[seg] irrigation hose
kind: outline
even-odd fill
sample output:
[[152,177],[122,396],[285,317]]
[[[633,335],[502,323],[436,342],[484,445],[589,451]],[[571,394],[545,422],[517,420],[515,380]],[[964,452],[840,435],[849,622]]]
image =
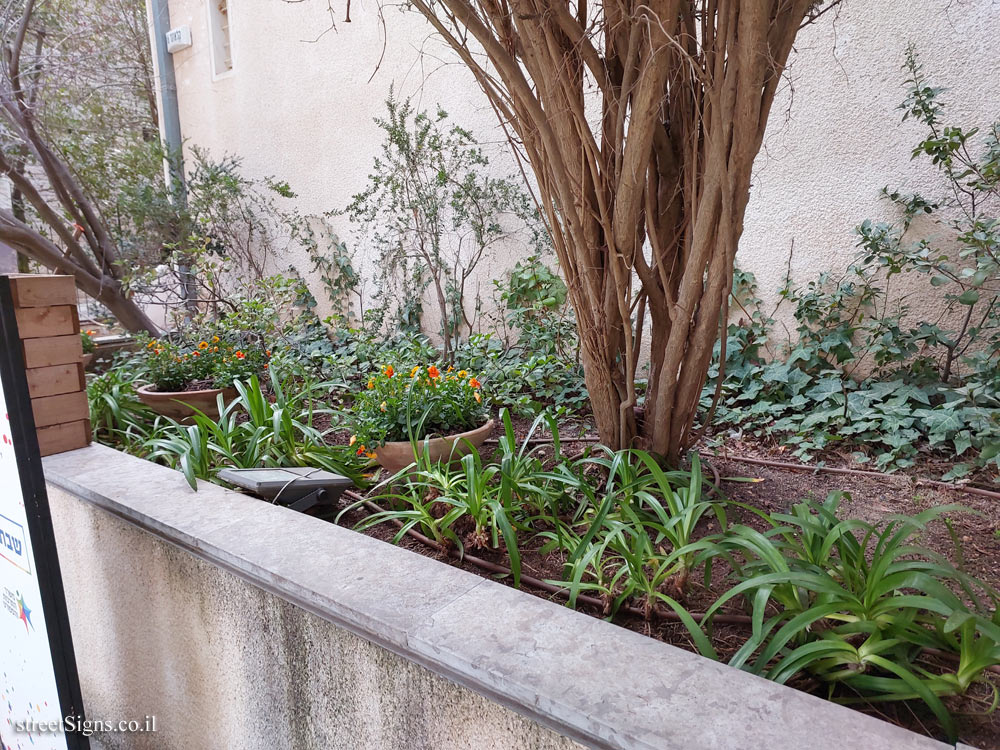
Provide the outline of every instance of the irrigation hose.
[[[909,476],[876,471],[861,470],[839,467],[817,466],[757,458],[722,455],[717,458],[739,462],[803,472],[819,472],[835,474],[863,476],[882,479],[896,479]],[[929,479],[909,477],[917,484],[928,485],[957,492],[962,492],[1000,500],[1000,491],[994,491],[981,488]],[[712,466],[715,481],[706,496],[711,497],[718,491],[720,475]],[[567,443],[580,442],[598,442],[600,438],[588,437],[575,440],[569,439],[562,441]],[[553,444],[551,438],[539,438],[528,441],[535,445]],[[572,458],[580,458],[582,453],[575,454]],[[702,459],[703,465],[710,465],[707,460]],[[488,445],[498,442],[487,440]]]
[[[838,467],[816,466],[757,458],[730,456],[718,456],[723,459],[783,469],[810,472],[820,472],[836,474],[865,476],[883,479],[896,479],[908,477],[906,475],[896,475],[883,472],[861,470]],[[917,484],[929,485],[945,489],[988,497],[995,499],[1000,499],[1000,492],[928,479],[914,478]]]

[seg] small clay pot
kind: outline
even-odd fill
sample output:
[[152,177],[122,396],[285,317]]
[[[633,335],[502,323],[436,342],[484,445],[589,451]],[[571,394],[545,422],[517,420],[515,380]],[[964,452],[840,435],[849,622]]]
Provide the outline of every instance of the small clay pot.
[[135,390],[139,400],[156,413],[178,420],[186,419],[194,415],[196,409],[213,419],[217,419],[219,415],[217,404],[217,397],[221,392],[227,402],[237,396],[235,388],[195,390],[197,391],[165,392],[152,390],[153,386],[145,385]]
[[[417,441],[417,450],[422,457],[425,449],[430,459],[435,462],[452,457],[455,461],[474,449],[478,450],[493,430],[496,422],[491,418],[487,423],[470,431],[448,436]],[[388,442],[375,450],[377,462],[390,473],[394,474],[414,462],[414,451],[409,441]]]

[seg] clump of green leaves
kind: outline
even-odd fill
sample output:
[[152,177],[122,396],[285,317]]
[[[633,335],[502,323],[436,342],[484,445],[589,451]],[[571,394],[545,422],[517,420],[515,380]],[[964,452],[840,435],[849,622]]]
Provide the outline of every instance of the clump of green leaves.
[[517,346],[524,350],[539,354],[557,356],[567,361],[579,361],[579,345],[574,318],[571,310],[567,305],[567,289],[561,277],[542,262],[540,255],[534,255],[517,262],[505,281],[494,281],[506,314],[506,322],[517,332]]
[[[914,542],[929,523],[959,509],[955,506],[936,507],[914,516],[893,516],[877,524],[837,516],[841,493],[832,493],[824,503],[801,502],[788,514],[760,514],[770,528],[762,532],[747,526],[736,526],[718,540],[738,582],[718,599],[706,613],[706,619],[738,596],[745,601],[752,617],[752,634],[728,663],[782,683],[802,673],[844,690],[833,695],[844,702],[921,700],[928,705],[950,736],[954,738],[954,721],[940,698],[964,694],[973,683],[983,681],[986,668],[1000,661],[1000,631],[993,592],[961,572],[940,555]],[[925,648],[941,649],[958,657],[953,670],[934,669],[920,658]]]
[[[901,210],[899,223],[864,221],[857,229],[859,255],[843,275],[825,273],[800,289],[787,282],[781,298],[795,306],[796,340],[783,359],[764,360],[774,321],[754,299],[755,281],[747,274],[737,276],[734,296],[747,314],[741,325],[728,327],[726,372],[715,423],[778,437],[802,461],[832,447],[850,448],[855,461],[890,470],[913,465],[923,446],[962,457],[945,478],[961,478],[977,467],[1000,467],[1000,219],[990,213],[1000,198],[1000,123],[994,123],[976,148],[977,130],[943,124],[942,90],[928,84],[912,46],[906,54],[907,90],[903,116],[924,123],[928,133],[913,150],[913,158],[928,158],[945,182],[942,194],[932,199],[885,188],[882,193]],[[888,290],[893,276],[916,273],[928,277],[927,294],[939,295],[941,314],[929,320],[904,299],[891,299]],[[709,409],[720,370],[715,364],[703,397],[703,407]],[[907,239],[916,217],[922,217],[920,240]],[[870,374],[861,381],[854,376],[865,370]]]
[[[279,375],[271,372],[266,393],[257,376],[233,384],[239,396],[228,403],[219,395],[219,417],[216,421],[199,412],[193,416],[190,424],[182,424],[170,419],[161,419],[142,443],[148,458],[181,471],[193,489],[197,489],[197,479],[214,480],[219,469],[227,467],[246,468],[269,467],[319,467],[348,477],[360,485],[365,484],[361,473],[368,460],[359,457],[347,446],[327,445],[324,433],[313,424],[315,416],[328,410],[315,404],[330,391],[331,383],[312,382],[283,384]],[[292,385],[294,390],[288,392],[285,385]]]

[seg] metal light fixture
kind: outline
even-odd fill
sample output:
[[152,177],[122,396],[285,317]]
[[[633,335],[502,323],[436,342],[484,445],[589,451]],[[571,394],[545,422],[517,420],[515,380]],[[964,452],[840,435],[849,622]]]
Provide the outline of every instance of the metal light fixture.
[[280,503],[294,510],[303,512],[317,505],[334,505],[344,490],[354,485],[351,480],[343,476],[317,468],[303,467],[287,468],[261,468],[245,469],[225,468],[218,473],[218,477],[231,484],[275,503]]

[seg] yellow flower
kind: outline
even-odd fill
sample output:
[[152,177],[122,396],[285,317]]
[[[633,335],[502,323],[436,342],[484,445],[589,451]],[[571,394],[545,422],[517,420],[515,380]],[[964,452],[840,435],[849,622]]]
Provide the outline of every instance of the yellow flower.
[[380,408],[382,412],[386,412],[387,410],[387,402],[383,401],[380,406]]
[[147,344],[147,348],[152,348],[157,344],[157,340],[153,339]]
[[367,458],[371,459],[375,459],[376,458],[376,454],[374,451],[370,451],[365,454]]
[[415,366],[411,369],[410,376],[412,378],[416,376],[420,369],[420,365],[416,366]]
[[476,391],[474,394],[475,399],[477,403],[481,403],[482,399],[481,395],[479,391]]
[[198,350],[203,350],[208,349],[209,345],[207,341],[200,341],[198,345]]
[[368,381],[367,386],[368,389],[373,389],[374,387],[374,380],[372,379]]
[[353,446],[357,440],[357,436],[353,434],[350,438],[349,442],[349,446]]
[[212,343],[219,343],[220,339],[219,336],[215,335],[211,338]]
[[468,372],[467,371],[463,369],[458,371],[457,375],[460,379],[464,379],[468,376]]

